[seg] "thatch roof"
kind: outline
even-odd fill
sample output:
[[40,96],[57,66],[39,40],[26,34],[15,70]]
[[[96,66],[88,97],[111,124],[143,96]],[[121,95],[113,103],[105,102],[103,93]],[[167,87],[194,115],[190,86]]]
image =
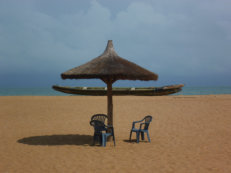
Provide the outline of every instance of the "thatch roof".
[[99,78],[103,80],[106,79],[111,79],[114,81],[121,79],[124,80],[156,80],[158,79],[158,75],[143,68],[129,61],[118,56],[113,47],[112,40],[109,40],[106,48],[103,54],[86,63],[82,65],[69,70],[61,74],[62,79],[82,79]]

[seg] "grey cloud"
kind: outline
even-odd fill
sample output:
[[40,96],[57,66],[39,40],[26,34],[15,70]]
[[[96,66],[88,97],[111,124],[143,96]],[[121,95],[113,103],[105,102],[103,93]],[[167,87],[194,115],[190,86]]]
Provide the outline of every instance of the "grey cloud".
[[97,56],[102,53],[108,39],[113,39],[115,48],[119,55],[143,66],[161,75],[170,76],[200,76],[200,74],[209,75],[222,75],[230,73],[231,59],[231,40],[230,1],[224,0],[218,1],[202,0],[140,0],[134,1],[130,0],[113,2],[111,6],[109,1],[98,0],[80,2],[74,1],[65,2],[60,0],[56,1],[51,0],[47,1],[34,0],[34,1],[4,1],[0,7],[0,74],[16,73],[19,71],[26,73],[30,71],[37,73],[55,71],[53,72],[60,73],[67,69],[81,64]]

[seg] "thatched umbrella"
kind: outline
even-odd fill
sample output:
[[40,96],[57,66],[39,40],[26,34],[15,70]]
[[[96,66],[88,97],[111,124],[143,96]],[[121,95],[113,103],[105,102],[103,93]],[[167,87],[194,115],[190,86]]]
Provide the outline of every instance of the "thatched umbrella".
[[133,63],[118,56],[113,47],[112,40],[109,40],[106,48],[103,54],[86,63],[82,65],[69,70],[61,74],[62,79],[89,79],[96,78],[100,79],[107,84],[108,111],[108,125],[113,125],[113,113],[112,92],[112,85],[115,81],[120,79],[123,80],[141,80],[145,81],[152,80],[156,80],[158,79],[158,75],[143,68]]

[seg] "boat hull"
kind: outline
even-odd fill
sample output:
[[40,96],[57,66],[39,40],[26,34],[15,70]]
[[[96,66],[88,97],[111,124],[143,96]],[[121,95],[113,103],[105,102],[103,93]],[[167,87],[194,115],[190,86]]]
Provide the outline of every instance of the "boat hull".
[[[112,95],[119,96],[133,95],[138,96],[157,96],[168,95],[176,93],[181,91],[183,86],[185,85],[181,84],[178,84],[180,85],[175,85],[159,87],[138,88],[113,88],[112,91]],[[83,95],[96,96],[106,96],[107,94],[107,88],[99,87],[73,87],[59,86],[55,85],[51,87],[54,89],[54,90],[69,94]]]

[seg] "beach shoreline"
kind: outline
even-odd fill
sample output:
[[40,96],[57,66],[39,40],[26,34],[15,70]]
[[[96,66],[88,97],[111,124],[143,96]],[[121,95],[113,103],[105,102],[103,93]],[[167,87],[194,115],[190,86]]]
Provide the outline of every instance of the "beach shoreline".
[[[192,172],[207,173],[205,172],[227,173],[231,171],[231,138],[230,134],[231,114],[231,95],[184,95],[162,96],[149,97],[149,96],[113,96],[114,114],[114,123],[116,142],[116,147],[114,147],[112,142],[108,142],[106,147],[91,146],[92,141],[93,129],[89,123],[92,114],[101,113],[107,114],[107,97],[99,96],[0,96],[0,172],[21,173],[60,172],[159,172],[157,173],[175,172],[179,173]],[[128,139],[131,127],[133,121],[142,119],[145,115],[153,115],[153,120],[150,126],[150,131],[151,143],[147,143],[147,138],[138,144],[134,142],[130,143]]]

